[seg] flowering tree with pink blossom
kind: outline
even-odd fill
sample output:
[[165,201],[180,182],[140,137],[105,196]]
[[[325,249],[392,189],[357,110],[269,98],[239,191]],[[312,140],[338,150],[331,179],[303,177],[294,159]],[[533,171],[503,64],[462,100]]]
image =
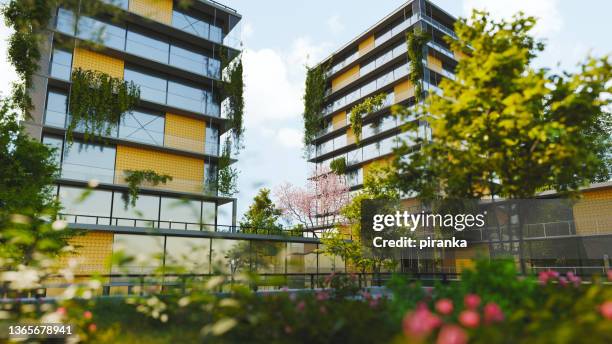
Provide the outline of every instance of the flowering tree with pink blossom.
[[279,186],[274,193],[277,200],[277,205],[281,210],[285,219],[308,228],[312,228],[329,225],[333,225],[343,221],[339,211],[349,203],[349,188],[344,177],[334,173],[329,170],[322,170],[324,171],[313,172],[304,187],[295,186],[289,183],[285,183]]

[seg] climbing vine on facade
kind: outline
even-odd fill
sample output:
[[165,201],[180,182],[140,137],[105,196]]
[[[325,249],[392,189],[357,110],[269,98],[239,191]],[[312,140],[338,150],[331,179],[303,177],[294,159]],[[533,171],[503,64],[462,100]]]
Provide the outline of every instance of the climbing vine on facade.
[[356,143],[359,143],[361,137],[363,122],[363,116],[364,116],[377,110],[382,106],[388,95],[382,93],[375,96],[368,97],[362,102],[356,105],[351,109],[349,118],[352,130],[355,136]]
[[159,174],[152,170],[126,170],[124,179],[128,186],[127,192],[122,195],[124,206],[127,210],[129,204],[133,207],[136,206],[136,202],[138,198],[139,187],[144,183],[147,183],[153,186],[156,186],[160,184],[165,184],[173,179],[172,176],[164,174]]
[[42,55],[40,48],[49,34],[48,28],[53,12],[59,7],[85,15],[92,16],[99,12],[103,11],[114,19],[118,18],[122,12],[118,7],[107,4],[101,1],[50,0],[46,1],[18,0],[10,0],[2,8],[2,14],[7,26],[14,30],[8,41],[8,60],[13,65],[20,81],[13,83],[12,95],[13,101],[22,112],[26,119],[30,119],[33,106],[31,98],[28,91],[34,87],[33,79],[35,74],[39,67],[39,61]]
[[423,49],[425,45],[430,39],[430,37],[428,33],[417,27],[414,31],[408,32],[407,37],[407,52],[410,63],[409,78],[415,88],[415,96],[417,103],[421,100],[423,89],[423,73],[424,69],[423,60]]
[[227,59],[222,56],[223,64],[227,66],[225,73],[225,79],[223,85],[225,95],[227,95],[226,114],[231,126],[235,149],[241,149],[241,142],[244,131],[243,117],[244,115],[244,91],[243,68],[242,56],[240,54],[230,62],[226,61]]
[[347,167],[346,163],[346,159],[345,157],[341,157],[335,159],[331,161],[330,166],[331,171],[338,175],[342,175],[346,173],[346,167]]
[[232,145],[228,135],[223,145],[222,153],[218,161],[218,174],[216,182],[217,190],[221,195],[230,197],[237,193],[238,193],[237,179],[239,171],[231,166],[231,149]]
[[121,118],[138,104],[140,96],[140,89],[132,82],[126,82],[119,78],[115,78],[100,72],[88,70],[83,70],[79,68],[72,72],[72,82],[70,94],[70,104],[69,108],[70,118],[67,128],[67,139],[72,142],[72,134],[75,129],[84,132],[86,138],[104,136],[109,136],[120,122]]
[[304,123],[304,143],[306,147],[310,146],[320,129],[321,131],[323,103],[325,95],[326,79],[326,72],[329,64],[308,68],[305,82],[305,92],[303,97],[304,107],[303,117]]

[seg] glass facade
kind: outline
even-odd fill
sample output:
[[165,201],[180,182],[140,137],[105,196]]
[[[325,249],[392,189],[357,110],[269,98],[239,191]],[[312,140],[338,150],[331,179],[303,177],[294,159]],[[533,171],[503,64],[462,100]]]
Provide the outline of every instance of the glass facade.
[[123,117],[120,123],[118,131],[118,137],[123,139],[161,146],[164,146],[164,137],[165,117],[163,114],[140,111],[132,111]]
[[66,120],[68,109],[68,98],[67,94],[60,91],[49,90],[47,94],[47,101],[45,115],[45,124],[57,127],[64,128],[66,125]]
[[218,43],[222,43],[223,39],[223,34],[221,28],[210,23],[211,20],[200,19],[181,11],[173,10],[172,26],[178,29],[189,33],[212,41]]
[[87,191],[81,188],[62,185],[59,188],[59,199],[63,208],[61,212],[63,216],[68,222],[72,222],[88,224],[110,225],[112,191],[96,190]]
[[72,52],[55,48],[53,50],[51,63],[50,70],[50,75],[56,78],[66,80],[70,80],[71,76],[72,60]]
[[85,181],[94,180],[105,183],[114,183],[114,172],[116,149],[111,146],[107,146],[96,144],[79,142],[75,141],[70,145],[65,146],[62,163],[61,177],[67,179],[72,179]]

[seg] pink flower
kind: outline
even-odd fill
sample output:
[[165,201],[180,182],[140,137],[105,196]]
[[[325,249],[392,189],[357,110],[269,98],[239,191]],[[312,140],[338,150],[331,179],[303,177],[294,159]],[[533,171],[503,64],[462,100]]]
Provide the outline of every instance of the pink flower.
[[56,309],[56,312],[61,315],[64,316],[62,315],[66,315],[66,313],[67,313],[65,308],[64,307],[60,307]]
[[370,299],[371,295],[369,292],[365,291],[364,291],[361,293],[363,298],[367,300]]
[[327,299],[328,299],[329,296],[327,292],[321,291],[316,294],[316,299],[319,301],[323,301]]
[[541,271],[538,275],[538,279],[539,283],[543,285],[548,283],[549,280],[551,276],[550,276],[548,271]]
[[581,283],[581,278],[577,276],[572,272],[568,272],[566,275],[569,282],[573,283],[575,287],[578,287]]
[[452,300],[445,298],[437,301],[435,305],[435,309],[436,309],[438,313],[445,315],[450,315],[453,311],[454,308]]
[[472,310],[465,310],[460,313],[459,318],[459,322],[464,326],[470,328],[474,328],[478,326],[480,322],[480,315],[476,312]]
[[608,281],[611,281],[612,283],[612,269],[611,269],[607,271],[607,277]]
[[304,301],[300,301],[296,306],[296,309],[300,312],[304,310],[305,308],[305,303]]
[[287,292],[288,290],[289,289],[285,286],[280,289],[282,292]]
[[89,320],[90,319],[91,319],[93,315],[92,314],[90,311],[85,311],[83,314],[84,318]]
[[550,277],[556,279],[560,276],[559,272],[552,270],[551,270],[548,272]]
[[568,285],[568,281],[566,277],[561,276],[560,278],[559,276],[559,284],[564,287]]
[[484,312],[484,319],[485,323],[489,324],[491,323],[500,322],[504,320],[504,316],[503,312],[499,306],[496,303],[492,302],[488,302],[484,307],[483,314]]
[[374,298],[370,300],[369,304],[370,308],[376,308],[378,304],[378,299],[376,298]]
[[97,329],[97,327],[95,323],[91,323],[88,327],[88,330],[91,332],[95,332]]
[[481,299],[478,295],[474,294],[466,294],[464,298],[464,302],[465,306],[469,309],[475,309],[480,305]]
[[458,326],[453,324],[449,324],[442,327],[438,335],[437,339],[436,344],[463,344],[467,343],[468,336],[462,328]]
[[612,300],[608,300],[610,301],[605,301],[600,307],[600,312],[604,318],[609,319],[607,320],[612,320]]
[[425,307],[417,307],[416,310],[406,314],[403,319],[402,323],[404,334],[410,337],[414,337],[418,339],[423,339],[429,335],[434,329],[441,325],[441,321],[438,316],[432,313]]

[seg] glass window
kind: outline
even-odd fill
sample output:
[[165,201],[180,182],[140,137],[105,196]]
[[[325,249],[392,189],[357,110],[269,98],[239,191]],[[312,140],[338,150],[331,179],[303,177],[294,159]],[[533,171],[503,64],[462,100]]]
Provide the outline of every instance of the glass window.
[[361,88],[360,93],[361,96],[365,96],[375,91],[376,89],[376,82],[375,80],[367,84]]
[[383,155],[391,153],[395,147],[395,143],[396,137],[394,136],[381,140],[380,143],[380,155]]
[[120,234],[114,234],[113,252],[123,252],[127,255],[135,258],[126,265],[112,267],[112,273],[123,272],[137,274],[146,274],[151,273],[156,269],[162,266],[162,259],[164,251],[164,236],[142,235]]
[[165,116],[141,111],[133,111],[123,116],[119,126],[119,137],[124,139],[146,143],[156,145],[163,146],[164,142],[164,134]]
[[87,189],[75,187],[70,187],[62,185],[59,189],[59,199],[63,207],[61,211],[65,219],[69,222],[84,223],[91,224],[110,225],[112,191],[92,190],[85,195]]
[[[343,272],[345,269],[345,265],[343,261],[340,257],[336,256],[331,257],[325,254],[319,254],[319,271],[320,273]],[[322,250],[324,245],[320,245]]]
[[168,93],[167,104],[199,113],[206,113],[206,104],[207,92],[198,88],[189,86],[173,81],[168,81]]
[[217,163],[205,163],[205,169],[204,173],[205,177],[205,192],[210,195],[217,195],[217,189],[216,185],[217,177]]
[[243,240],[217,239],[215,238],[211,240],[212,249],[211,252],[211,262],[213,271],[223,273],[235,273],[249,270],[250,258],[250,245],[249,241]]
[[393,73],[394,73],[394,76],[395,80],[396,80],[409,74],[409,64],[405,64],[395,69]]
[[210,27],[210,35],[209,39],[214,42],[219,43],[220,43],[223,41],[222,30],[221,28],[211,24]]
[[213,77],[219,79],[221,78],[221,62],[218,60],[213,58],[209,58],[208,61],[208,76]]
[[369,63],[360,68],[360,76],[362,76],[372,71],[375,67],[375,62],[373,61]]
[[173,11],[172,26],[186,32],[208,39],[209,37],[210,25],[206,22],[202,20],[197,19],[184,13],[177,11]]
[[258,273],[285,273],[285,258],[286,244],[283,242],[276,242],[255,240],[251,242],[251,268]]
[[217,127],[211,124],[206,126],[205,141],[205,152],[206,154],[218,156],[219,154],[219,131]]
[[158,103],[166,103],[166,96],[167,82],[165,79],[129,69],[126,68],[124,72],[124,79],[127,81],[131,81],[140,87],[140,95],[142,99]]
[[123,198],[123,192],[114,192],[113,205],[113,225],[139,227],[155,227],[159,214],[159,196],[139,195],[139,196],[134,207],[129,202],[127,205]]
[[407,46],[406,42],[401,44],[392,50],[393,57],[397,57],[407,52]]
[[59,93],[54,91],[49,91],[47,95],[47,106],[45,114],[45,124],[63,128],[66,124],[66,117],[68,102],[68,98],[66,94]]
[[347,135],[345,134],[342,135],[333,139],[333,143],[334,149],[338,149],[346,146],[347,140]]
[[105,45],[118,50],[124,50],[125,46],[125,29],[117,26],[113,25],[88,17],[80,17],[78,24],[77,36],[82,39],[88,40]]
[[362,152],[361,148],[358,148],[347,153],[347,165],[357,164],[358,163],[362,161]]
[[169,48],[169,44],[160,40],[149,37],[146,35],[129,30],[127,33],[126,51],[153,60],[164,63],[168,63]]
[[388,31],[380,35],[377,35],[375,38],[375,46],[378,46],[390,38],[391,38],[392,34],[391,30],[388,30]]
[[57,23],[56,27],[58,31],[70,35],[74,35],[75,29],[75,23],[73,13],[70,11],[59,7],[57,17]]
[[394,79],[393,75],[393,71],[390,72],[380,77],[376,80],[376,86],[377,88],[381,88],[386,85],[393,81]]
[[202,221],[204,230],[215,231],[216,217],[216,204],[211,202],[202,202]]
[[165,265],[171,268],[176,268],[187,273],[208,274],[210,271],[210,239],[206,238],[196,238],[174,237],[166,237]]
[[65,148],[62,166],[62,178],[72,179],[88,181],[94,179],[106,183],[113,183],[115,156],[115,148],[110,146],[105,146],[96,144],[84,143],[75,141],[73,144]]
[[391,60],[392,56],[392,52],[388,52],[384,54],[376,59],[376,67],[380,67],[381,66],[387,62]]
[[379,152],[378,145],[377,143],[373,143],[363,147],[363,161],[366,161],[374,158],[379,156]]
[[54,77],[60,79],[69,80],[71,76],[72,54],[73,53],[55,48],[53,51],[50,74]]
[[54,159],[58,167],[60,166],[63,143],[63,139],[62,137],[58,137],[46,135],[43,138],[42,142],[46,145],[55,149],[54,152]]
[[160,222],[160,228],[164,228],[186,230],[200,230],[201,216],[201,202],[193,200],[185,200],[177,198],[171,198],[161,197]]
[[189,50],[178,47],[174,45],[170,47],[170,64],[179,68],[183,69],[188,70],[195,73],[204,75],[208,75],[208,58],[201,54],[193,52]]

